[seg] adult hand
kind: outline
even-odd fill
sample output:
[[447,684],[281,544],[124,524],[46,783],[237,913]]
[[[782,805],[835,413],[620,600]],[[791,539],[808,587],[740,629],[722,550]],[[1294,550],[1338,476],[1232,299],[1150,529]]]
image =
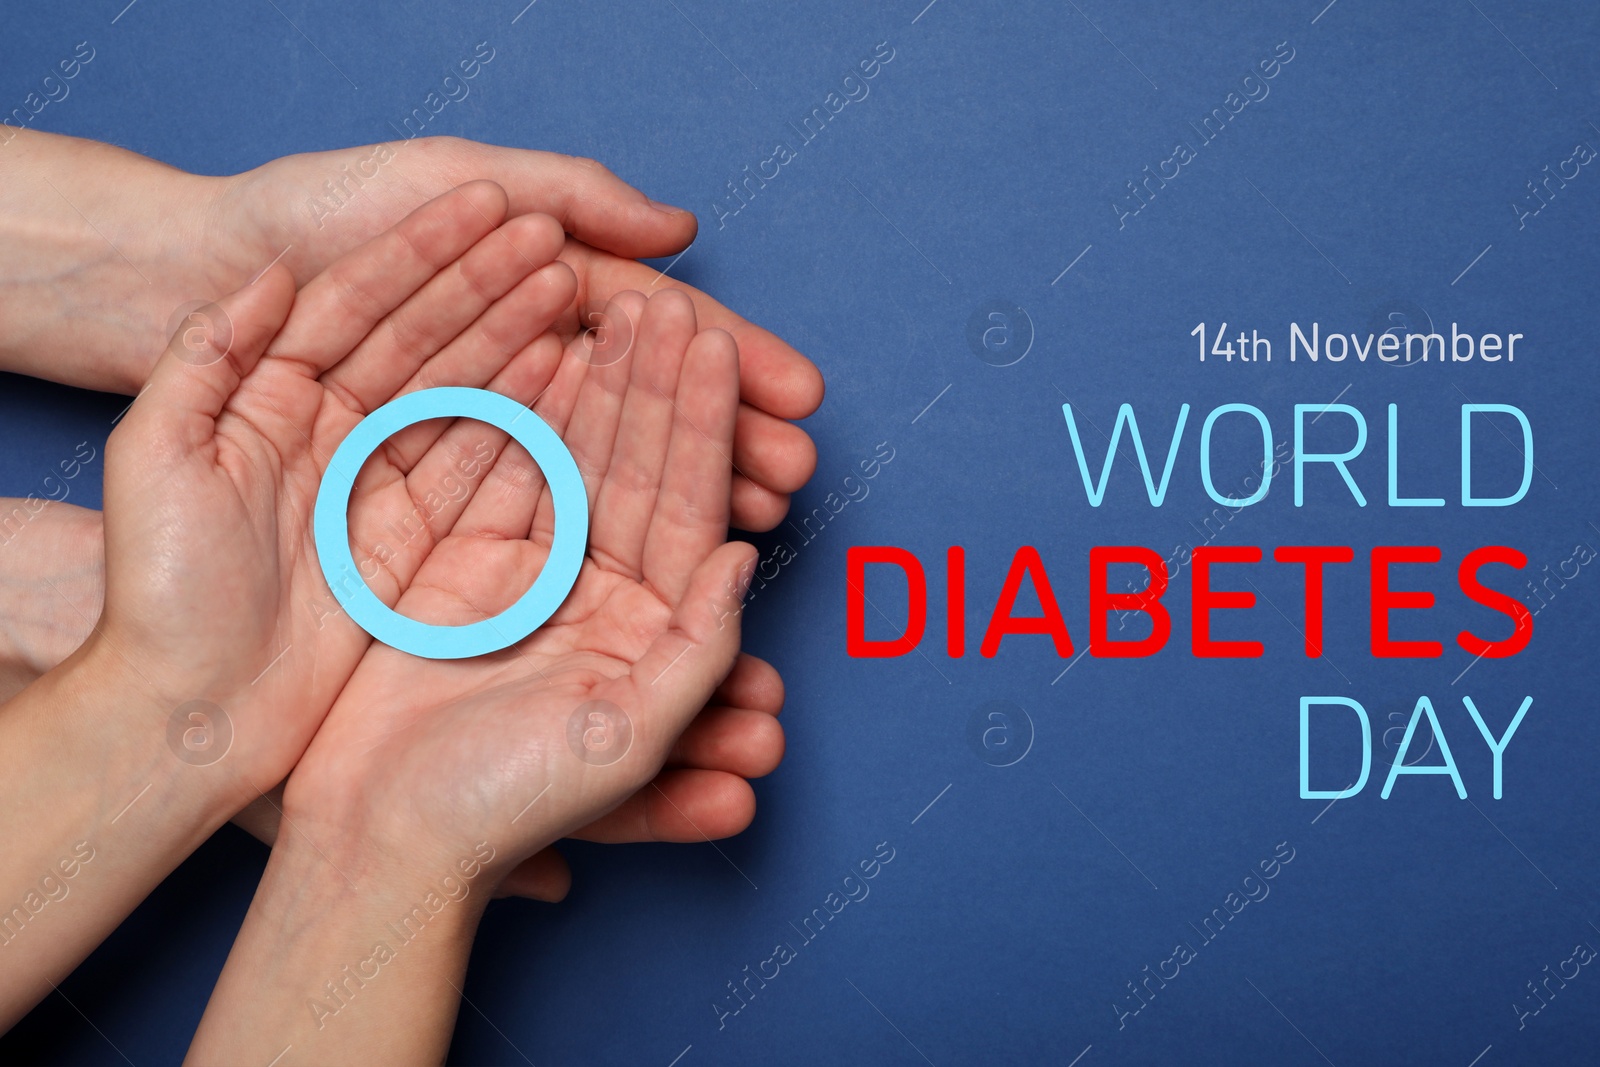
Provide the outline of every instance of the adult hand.
[[[729,487],[731,446],[716,430],[737,420],[737,365],[707,383],[702,365],[734,350],[727,334],[715,329],[699,334],[693,304],[674,291],[651,296],[620,293],[612,312],[631,323],[636,342],[624,353],[589,362],[569,352],[534,408],[563,436],[584,475],[592,500],[591,563],[566,607],[516,650],[445,667],[376,645],[367,656],[382,666],[364,667],[351,682],[350,710],[321,750],[340,752],[340,730],[402,731],[399,723],[483,678],[503,682],[507,659],[518,669],[537,664],[577,633],[589,640],[610,640],[617,628],[637,627],[653,608],[628,606],[619,592],[602,615],[575,615],[608,581],[634,596],[648,537],[653,567],[671,575],[723,541],[730,505],[714,494]],[[570,824],[571,837],[607,842],[712,840],[741,832],[754,816],[754,795],[746,780],[771,772],[783,755],[783,733],[776,720],[784,699],[781,679],[770,664],[742,654],[663,756],[667,769],[631,792],[602,817]],[[470,423],[474,446],[499,457],[470,502],[436,513],[417,552],[389,563],[374,584],[388,595],[407,589],[400,608],[429,622],[455,623],[496,614],[532,583],[553,526],[548,494],[541,498],[542,477],[524,450],[501,433]],[[498,891],[552,901],[565,896],[571,876],[558,853],[546,848],[508,872]],[[691,529],[678,532],[687,562],[662,558],[673,530],[668,514]],[[358,541],[351,548],[357,559],[385,556],[376,544]],[[309,818],[320,823],[328,804],[313,800]],[[660,590],[676,591],[679,579],[658,578]],[[427,475],[413,470],[410,479],[427,485]],[[414,614],[418,604],[440,617]],[[276,810],[260,813],[269,824]]]
[[[752,546],[726,542],[732,444],[738,409],[738,354],[728,333],[697,329],[693,305],[684,295],[666,291],[648,299],[631,356],[606,366],[566,361],[534,409],[561,434],[583,474],[593,516],[585,561],[571,593],[546,624],[506,650],[465,660],[430,661],[372,644],[288,781],[279,843],[189,1055],[197,1062],[269,1057],[291,1045],[292,1059],[343,1060],[357,1048],[386,1062],[435,1062],[446,1050],[455,997],[439,980],[459,981],[476,918],[492,887],[556,838],[585,826],[593,837],[636,834],[633,824],[652,819],[652,790],[689,826],[693,820],[655,779],[688,727],[737,662],[742,598],[755,565]],[[507,443],[472,498],[437,518],[442,533],[424,558],[389,564],[371,583],[376,590],[403,589],[395,609],[426,623],[455,626],[498,615],[536,579],[548,556],[559,517],[536,465],[519,445]],[[308,1015],[305,991],[343,984],[340,966],[362,973],[342,996],[319,994]],[[750,710],[766,724],[768,759],[781,752],[781,734],[771,717]],[[721,774],[723,788],[748,790],[738,775]],[[384,965],[397,976],[368,983]]]
[[[771,773],[783,753],[782,733],[765,720],[780,714],[785,692],[780,674],[766,661],[742,652],[730,674],[676,744],[661,775],[613,814],[570,835],[579,839],[617,843],[647,841],[695,842],[732,836],[746,828],[754,815],[754,794],[740,781]],[[4,546],[5,560],[16,565],[0,572],[0,622],[11,657],[0,662],[0,700],[7,700],[67,658],[88,639],[103,607],[104,549],[101,512],[52,502],[16,529]],[[516,868],[500,883],[499,892],[555,903],[570,890],[571,874],[561,854],[549,847]],[[280,829],[281,788],[256,800],[235,816],[234,822],[270,846]],[[547,384],[543,371],[518,383],[523,394],[535,395]]]
[[[299,292],[281,265],[213,307],[204,343],[171,346],[113,434],[106,456],[106,587],[103,613],[86,645],[0,710],[0,899],[25,901],[25,909],[5,934],[7,966],[0,969],[0,1028],[68,972],[171,868],[227,818],[287,773],[371,640],[335,608],[315,559],[307,522],[328,455],[374,404],[440,377],[521,395],[560,361],[559,343],[544,330],[573,297],[572,271],[557,261],[562,231],[548,216],[524,215],[495,229],[505,213],[505,194],[491,183],[474,183],[418,210],[390,232],[336,262]],[[404,454],[436,466],[464,458],[450,451],[458,430],[423,424],[397,436],[370,464],[352,500],[365,522],[405,522],[417,506],[393,457]],[[491,466],[483,459],[453,476],[464,499]],[[55,873],[77,880],[69,898]]]
[[[753,816],[754,797],[744,779],[768,773],[782,756],[782,733],[773,720],[783,704],[783,686],[775,669],[751,656],[741,656],[734,671],[670,753],[669,769],[610,818],[578,831],[575,836],[602,841],[697,841],[728,836],[743,830]],[[79,565],[59,558],[53,566],[70,570],[52,575],[50,568],[29,571],[17,597],[33,614],[49,613],[49,624],[33,627],[53,642],[53,665],[75,648],[99,613],[97,584],[69,580]],[[407,487],[385,503],[389,514],[408,515],[450,472],[414,468],[417,451],[435,438],[415,438],[384,453],[396,464],[385,480],[390,488]],[[501,891],[551,901],[564,897],[571,880],[565,864],[555,850],[547,850],[510,874]],[[554,340],[547,335],[531,348],[507,390],[525,402],[546,390],[557,366]],[[43,544],[67,532],[82,540],[85,517],[94,521],[92,547],[99,556],[98,513],[53,507],[36,516],[23,532],[29,543]],[[596,381],[616,382],[628,365],[630,350],[607,352],[605,344],[616,344],[615,335],[595,350],[583,337],[570,341],[562,360],[575,370],[587,366],[597,351],[600,362],[623,369],[594,374]],[[278,833],[280,797],[274,794],[257,799],[235,821],[269,844]],[[444,455],[499,454],[505,438],[469,423],[455,432]],[[629,323],[619,334],[634,337],[643,327],[644,296],[623,292],[611,306],[613,321]],[[401,548],[410,566],[426,556],[436,537],[449,532],[442,511]],[[438,369],[451,364],[441,359],[412,384],[479,384],[485,373],[459,380]],[[358,559],[390,554],[382,542],[384,524],[374,520],[364,526],[378,539],[357,548]],[[92,604],[78,604],[63,593],[86,585]],[[326,605],[311,610],[313,622],[329,611]],[[342,372],[337,368],[326,375],[332,388]],[[504,353],[503,339],[489,354]],[[396,579],[388,595],[403,587]],[[375,401],[368,396],[357,408]]]
[[810,478],[816,454],[808,435],[786,421],[811,415],[823,397],[817,368],[788,345],[702,294],[631,258],[677,253],[693,240],[697,224],[690,213],[655,204],[593,161],[449,138],[430,138],[283,157],[231,178],[191,176],[120,148],[23,130],[6,146],[8,178],[0,190],[0,315],[9,325],[0,343],[0,367],[85,387],[135,393],[150,373],[149,353],[161,350],[179,306],[234,291],[276,259],[303,285],[344,254],[391,227],[426,201],[474,179],[494,180],[506,190],[509,216],[538,211],[556,217],[570,237],[561,255],[577,276],[575,294],[554,325],[565,342],[606,323],[605,308],[622,291],[676,288],[692,298],[701,326],[725,328],[739,345],[743,399],[735,440],[734,524],[749,530],[772,529],[787,511],[788,495]]
[[[518,380],[546,376],[558,353],[536,341],[572,297],[571,271],[555,260],[563,234],[548,216],[524,215],[505,223],[505,194],[491,183],[473,183],[433,201],[308,283],[296,297],[293,277],[280,265],[218,305],[203,345],[171,346],[108,443],[105,497],[106,600],[87,650],[122,661],[170,706],[202,698],[226,710],[234,735],[227,766],[247,799],[278,782],[293,764],[370,641],[330,600],[307,523],[329,455],[369,411],[395,395],[441,379],[516,392]],[[394,523],[418,508],[396,456],[430,460],[437,472],[456,471],[463,497],[488,468],[454,452],[452,432],[424,425],[397,437],[366,470],[352,501],[368,522]],[[404,555],[426,550],[402,541],[394,550]]]

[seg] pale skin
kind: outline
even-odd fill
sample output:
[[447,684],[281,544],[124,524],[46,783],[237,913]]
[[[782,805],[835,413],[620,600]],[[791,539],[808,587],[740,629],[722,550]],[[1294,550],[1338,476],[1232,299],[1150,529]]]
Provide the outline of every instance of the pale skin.
[[[0,314],[9,328],[0,342],[0,368],[128,394],[142,387],[176,307],[240,287],[274,258],[303,286],[337,258],[393,225],[428,198],[476,176],[495,180],[505,191],[508,217],[541,211],[556,217],[566,235],[558,253],[575,280],[569,299],[550,326],[572,354],[617,330],[621,314],[635,325],[646,295],[670,289],[687,295],[701,327],[725,329],[738,345],[741,395],[732,450],[731,518],[734,526],[756,530],[774,527],[815,466],[815,450],[805,433],[787,421],[811,414],[822,398],[817,370],[792,348],[698,292],[629,257],[674,255],[694,239],[694,216],[651,201],[592,161],[440,137],[394,143],[386,159],[371,146],[286,157],[230,178],[192,176],[120,148],[23,130],[0,149],[7,179],[0,189]],[[97,512],[52,502],[0,544],[0,696],[9,696],[61,662],[87,638],[104,596],[104,538]],[[740,657],[726,697],[713,702],[684,738],[660,784],[707,835],[722,836],[742,829],[754,811],[748,787],[728,777],[766,773],[776,761],[769,739],[783,691],[775,671],[753,657]],[[557,900],[568,886],[565,864],[551,851],[533,859],[504,890]],[[650,840],[700,840],[704,837],[659,801],[633,832]],[[368,176],[332,214],[307,207],[327,182],[353,170]],[[240,820],[269,843],[276,831],[277,810],[260,800]],[[627,839],[614,823],[595,833],[607,841]],[[0,515],[12,515],[16,501],[0,501]]]
[[[584,473],[593,515],[587,560],[572,594],[550,622],[510,650],[470,660],[437,662],[372,645],[288,781],[279,842],[191,1049],[189,1062],[440,1062],[448,1048],[467,957],[483,904],[518,865],[576,827],[605,827],[622,840],[640,834],[657,807],[686,822],[690,815],[651,781],[737,661],[741,598],[755,562],[751,546],[726,542],[739,357],[729,334],[697,328],[693,305],[676,293],[649,299],[631,358],[610,367],[566,363],[535,409],[562,433]],[[501,611],[542,565],[557,516],[524,452],[510,447],[414,574],[398,576],[407,586],[398,606],[412,617],[443,623],[466,623]],[[615,719],[584,714],[595,707],[620,710],[631,725],[631,743],[615,762],[586,761],[573,747],[573,718],[602,745],[618,730]]]
[[[694,215],[655,203],[591,160],[439,137],[393,142],[383,164],[373,145],[283,157],[233,177],[194,176],[125,150],[92,141],[10,128],[0,151],[0,322],[0,368],[88,388],[135,394],[169,337],[172,314],[183,304],[235,291],[276,258],[301,286],[342,255],[389,228],[425,201],[471,179],[490,179],[506,189],[509,216],[538,212],[556,217],[567,235],[559,255],[577,280],[574,295],[552,326],[565,344],[607,324],[606,309],[620,293],[675,289],[690,296],[701,326],[725,329],[740,347],[742,401],[734,446],[733,522],[740,529],[767,530],[783,519],[790,493],[808,480],[817,459],[809,436],[786,420],[808,417],[822,401],[823,385],[816,368],[790,346],[699,292],[633,259],[677,254],[695,238]],[[92,519],[70,506],[51,505],[29,522],[30,536],[10,538],[0,559],[0,694],[9,695],[74,650],[87,632],[62,597],[42,595],[54,580],[80,609],[99,604],[92,573],[103,550]],[[307,207],[313,196],[326,201],[324,182],[374,170],[331,215]],[[12,514],[17,501],[0,501],[0,516]]]
[[[476,181],[423,206],[390,231],[338,260],[296,294],[294,277],[281,264],[218,304],[234,328],[228,351],[167,349],[107,447],[106,605],[86,644],[0,710],[0,841],[6,842],[0,896],[13,923],[0,950],[0,1027],[9,1025],[84,957],[166,873],[213,830],[288,774],[369,648],[370,639],[341,614],[314,608],[330,602],[305,523],[326,458],[366,411],[397,393],[443,380],[498,390],[525,403],[544,392],[559,399],[562,368],[589,364],[566,357],[549,327],[573,298],[574,272],[556,259],[563,240],[560,225],[540,214],[507,218],[509,199],[494,183]],[[472,502],[496,498],[482,490],[510,474],[514,447],[469,471],[458,462],[475,424],[424,423],[398,434],[364,468],[351,502],[353,554],[370,554],[387,529],[415,513],[412,480],[454,465]],[[233,736],[224,758],[202,766],[182,761],[167,732],[175,708],[197,698],[225,707]],[[714,659],[721,671],[680,725],[695,717],[721,678],[727,699],[757,705],[763,700],[760,668],[733,670],[738,637]],[[400,543],[373,587],[391,603],[411,584],[438,534]],[[727,335],[718,333],[723,369],[737,382],[737,356]],[[728,393],[718,427],[736,424],[737,393]],[[770,759],[776,725],[767,714],[766,740],[755,743]],[[723,479],[720,511],[726,524],[731,479]],[[686,297],[663,294],[669,305],[689,308]]]

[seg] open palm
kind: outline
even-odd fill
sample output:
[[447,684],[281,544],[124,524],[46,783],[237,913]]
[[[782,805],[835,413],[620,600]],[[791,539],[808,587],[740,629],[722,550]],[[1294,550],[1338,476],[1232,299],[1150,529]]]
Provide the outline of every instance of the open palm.
[[[740,375],[736,346],[722,330],[698,331],[693,306],[681,293],[659,292],[643,307],[632,352],[611,364],[566,360],[534,409],[564,438],[583,472],[593,517],[587,556],[570,597],[543,627],[509,649],[469,660],[425,661],[378,644],[371,646],[291,778],[285,793],[285,818],[332,853],[354,833],[384,851],[444,865],[483,840],[495,847],[497,877],[563,834],[585,826],[597,837],[630,805],[648,806],[643,795],[680,736],[737,662],[739,602],[754,552],[747,544],[725,544]],[[426,623],[455,626],[495,616],[531,586],[547,556],[557,516],[536,465],[523,448],[479,427],[498,453],[493,468],[435,541],[415,572],[377,578],[405,585],[397,610]],[[353,528],[352,552],[370,551]]]
[[[531,344],[572,298],[572,272],[554,260],[563,240],[560,227],[547,216],[522,216],[496,229],[506,212],[505,194],[491,183],[476,183],[434,201],[294,293],[293,279],[280,266],[204,313],[206,327],[171,347],[108,445],[106,493],[107,586],[105,611],[92,644],[130,664],[168,707],[199,698],[221,706],[234,732],[225,763],[245,800],[276,783],[292,764],[370,642],[365,633],[333,610],[306,524],[328,456],[372,406],[444,374],[477,385],[540,374],[537,364],[560,356]],[[399,463],[448,455],[451,438],[435,426],[419,426],[379,457],[353,500],[370,521],[393,521],[409,512],[410,498],[396,491]]]
[[[551,325],[571,353],[590,343],[584,332],[617,323],[613,309],[633,292],[675,288],[693,301],[700,326],[729,330],[740,350],[742,400],[733,448],[732,524],[743,529],[768,530],[783,519],[791,492],[810,478],[816,450],[803,430],[783,420],[807,417],[821,401],[822,381],[815,367],[789,345],[709,297],[630,257],[670,255],[683,249],[696,233],[692,214],[659,207],[594,161],[443,137],[287,156],[230,178],[189,176],[109,145],[41,135],[64,160],[56,179],[73,202],[94,205],[90,213],[139,268],[136,274],[119,258],[80,269],[75,285],[44,285],[30,299],[66,309],[19,370],[81,385],[132,392],[144,384],[177,304],[234,291],[269,262],[278,261],[302,286],[433,197],[483,177],[506,189],[508,216],[540,212],[554,216],[567,234],[559,256],[575,275],[575,293]],[[3,581],[26,589],[12,605],[20,659],[12,678],[0,677],[0,695],[13,692],[79,648],[100,608],[104,545],[99,517],[59,504],[34,517],[27,552],[14,548]],[[331,215],[307,212],[307,192],[350,172],[366,176]],[[777,683],[772,671],[758,665],[735,676],[752,682],[766,702]],[[69,203],[52,193],[64,224],[78,225]],[[150,228],[151,203],[168,225]],[[38,272],[48,281],[62,272],[53,268]],[[749,708],[754,698],[740,697],[736,706]],[[367,317],[367,309],[351,308],[354,318]]]
[[[776,336],[738,316],[707,295],[635,260],[681,253],[694,238],[697,224],[691,213],[656,205],[597,162],[553,153],[496,146],[448,137],[428,137],[382,146],[367,146],[283,157],[226,181],[211,216],[216,235],[205,247],[231,250],[232,263],[212,262],[210,273],[233,277],[288,249],[283,260],[303,283],[345,252],[389,227],[426,200],[471,179],[491,179],[508,191],[510,216],[536,211],[555,217],[569,235],[560,255],[577,276],[577,294],[552,326],[565,342],[607,322],[606,308],[620,293],[675,288],[692,299],[701,326],[727,329],[740,349],[742,406],[734,448],[733,521],[743,529],[764,530],[774,527],[787,511],[788,495],[807,481],[815,465],[815,449],[806,433],[784,421],[810,416],[822,399],[822,380],[813,364]],[[371,173],[333,214],[309,214],[306,193],[345,173]]]

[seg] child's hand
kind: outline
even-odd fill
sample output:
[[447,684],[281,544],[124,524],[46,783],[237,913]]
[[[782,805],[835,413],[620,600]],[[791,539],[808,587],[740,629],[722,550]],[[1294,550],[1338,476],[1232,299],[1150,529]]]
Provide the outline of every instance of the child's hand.
[[[563,437],[585,479],[592,516],[586,560],[570,596],[546,624],[509,649],[466,660],[428,660],[372,644],[289,779],[284,796],[284,828],[191,1051],[192,1061],[267,1059],[291,1046],[291,1060],[342,1062],[360,1054],[382,1062],[437,1062],[445,1053],[459,980],[482,906],[499,882],[558,837],[583,827],[595,838],[688,837],[703,806],[674,799],[725,790],[744,796],[736,821],[749,820],[748,787],[737,774],[702,771],[655,778],[669,757],[749,731],[742,718],[759,717],[764,737],[740,744],[745,774],[766,768],[781,755],[781,731],[761,707],[780,696],[754,660],[730,677],[738,656],[741,602],[756,556],[749,544],[727,542],[732,443],[739,402],[739,358],[731,336],[718,329],[699,331],[688,298],[669,290],[649,298],[630,357],[605,367],[567,360],[534,409]],[[496,464],[412,573],[395,574],[405,589],[396,609],[430,625],[460,625],[499,614],[530,587],[547,558],[558,516],[537,467],[524,450],[493,433]],[[718,714],[697,738],[684,731],[721,684],[726,700],[749,710]],[[358,974],[342,996],[306,994]],[[531,879],[562,876],[535,862],[520,873]]]
[[[755,797],[746,780],[764,776],[776,768],[785,750],[784,732],[776,720],[785,700],[782,678],[771,663],[741,652],[731,672],[679,738],[667,758],[665,769],[647,785],[625,798],[612,812],[566,835],[576,839],[615,844],[645,842],[699,843],[734,836],[748,827],[755,815]],[[571,887],[571,872],[562,854],[549,846],[513,868],[499,883],[496,893],[555,903],[564,899]],[[282,790],[262,798],[237,816],[234,822],[271,846],[282,830]]]
[[[0,1028],[10,1024],[85,956],[168,872],[235,811],[283,779],[371,640],[335,609],[309,540],[309,517],[328,455],[369,410],[399,392],[442,380],[496,389],[526,404],[545,387],[560,361],[560,342],[544,330],[575,297],[573,272],[555,259],[564,235],[547,216],[525,215],[505,224],[504,191],[488,182],[467,185],[417,210],[392,231],[339,260],[296,295],[291,274],[279,265],[206,312],[211,329],[193,329],[160,358],[151,381],[114,431],[106,456],[106,589],[103,613],[84,647],[4,706],[0,724],[0,899],[23,900],[49,871],[77,881],[28,919],[23,937],[7,934],[0,976]],[[449,455],[460,429],[426,422],[397,435],[371,463],[354,499],[361,538],[375,537],[372,525],[408,522],[417,507],[407,477]],[[485,465],[461,475],[464,498],[487,473]]]
[[[285,816],[327,849],[420,853],[426,867],[485,837],[497,844],[496,878],[559,836],[585,826],[595,838],[636,838],[654,816],[671,838],[694,834],[687,811],[669,815],[671,793],[647,788],[685,730],[733,667],[738,653],[740,597],[755,555],[748,544],[726,544],[733,430],[738,410],[738,358],[732,338],[720,330],[697,331],[692,303],[670,290],[648,300],[631,356],[606,367],[566,361],[535,409],[563,436],[585,478],[593,510],[587,559],[571,595],[550,622],[511,649],[467,661],[426,661],[377,644],[370,648],[285,790]],[[413,574],[398,575],[406,589],[397,608],[427,623],[460,624],[499,614],[532,584],[546,557],[557,517],[542,477],[525,451],[498,434],[495,467]],[[760,708],[714,716],[706,731],[734,734],[741,771],[765,771],[782,751],[776,720]],[[749,787],[737,773],[698,770],[664,783],[685,793],[730,791],[743,802],[721,817],[741,825],[750,817]],[[571,747],[570,731],[600,743],[608,729],[632,732],[626,750],[581,754]],[[521,808],[548,787],[538,804],[513,823]]]
[[[560,357],[553,339],[534,341],[573,298],[572,271],[554,260],[564,237],[548,216],[522,215],[496,230],[508,206],[498,185],[471,183],[421,208],[393,230],[339,261],[295,296],[293,277],[280,266],[224,301],[209,317],[225,326],[170,348],[108,443],[105,495],[106,603],[85,654],[164,708],[202,699],[222,708],[233,730],[228,755],[207,771],[226,778],[233,811],[275,784],[293,765],[370,640],[335,608],[315,556],[308,519],[328,456],[365,414],[397,393],[438,381],[496,387],[528,401]],[[352,504],[370,525],[406,520],[417,506],[408,490],[408,474],[447,463],[456,432],[425,423],[402,435],[368,468]]]
[[[742,779],[767,774],[782,756],[782,732],[773,720],[784,700],[781,680],[770,665],[745,654],[725,684],[684,733],[656,787],[645,788],[615,813],[574,835],[602,841],[701,841],[741,832],[753,816],[754,796]],[[14,584],[0,572],[0,591],[14,591],[18,609],[8,621],[33,621],[26,634],[28,656],[17,660],[16,689],[63,659],[85,639],[101,609],[104,550],[99,513],[54,504],[35,516],[18,535],[6,558],[16,560],[21,549],[40,546]],[[502,885],[502,892],[556,901],[565,894],[570,880],[563,860],[551,849],[514,871]],[[528,400],[544,388],[555,369],[550,338],[542,338],[536,350],[523,359],[515,389]],[[281,797],[274,793],[254,801],[235,821],[270,845],[277,835]],[[636,332],[646,301],[639,293],[625,293],[610,307],[611,315],[628,315],[630,335]],[[408,479],[412,495],[419,499],[438,487],[420,472]],[[562,359],[581,363],[590,341],[574,339]],[[410,554],[416,560],[431,546],[431,531],[420,531]],[[473,440],[496,455],[505,438],[484,434]],[[305,605],[314,618],[330,614],[332,601],[310,601]],[[401,497],[392,506],[409,518],[413,503]],[[357,559],[373,555],[371,545],[356,548]],[[381,531],[383,523],[372,521],[365,528]],[[482,384],[482,373],[468,384]]]

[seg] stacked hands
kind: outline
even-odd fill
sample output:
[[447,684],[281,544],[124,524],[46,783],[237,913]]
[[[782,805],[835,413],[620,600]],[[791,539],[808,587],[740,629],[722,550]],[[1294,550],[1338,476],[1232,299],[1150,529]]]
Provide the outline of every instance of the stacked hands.
[[[693,217],[658,206],[590,162],[453,141],[407,143],[383,176],[318,230],[295,195],[363,150],[282,159],[236,179],[196,179],[104,145],[23,134],[23,178],[0,197],[36,196],[59,225],[0,235],[13,246],[0,312],[11,319],[7,366],[80,384],[139,392],[106,446],[104,515],[51,504],[12,541],[0,580],[14,601],[9,679],[25,686],[0,713],[0,1027],[12,1024],[79,963],[181,859],[232,817],[274,846],[265,874],[190,1050],[191,1062],[440,1062],[447,1049],[474,928],[495,893],[559,901],[571,881],[557,839],[701,841],[740,832],[755,814],[749,779],[771,771],[782,756],[782,683],[772,666],[740,652],[740,608],[755,556],[728,528],[770,529],[815,465],[811,440],[793,424],[821,402],[817,371],[783,342],[627,256],[671,254],[693,238]],[[546,623],[514,646],[466,660],[424,660],[375,642],[337,606],[317,558],[310,517],[330,456],[363,417],[397,396],[440,385],[488,389],[529,407],[565,441],[581,473],[591,516],[587,553],[570,596]],[[538,463],[502,430],[468,419],[431,419],[395,433],[358,471],[349,507],[349,550],[378,599],[416,621],[450,627],[499,615],[531,587],[544,566],[558,518]],[[198,296],[215,303],[161,350],[170,309]],[[182,758],[185,732],[213,748],[204,759]],[[101,220],[101,247],[83,236],[83,219]]]

